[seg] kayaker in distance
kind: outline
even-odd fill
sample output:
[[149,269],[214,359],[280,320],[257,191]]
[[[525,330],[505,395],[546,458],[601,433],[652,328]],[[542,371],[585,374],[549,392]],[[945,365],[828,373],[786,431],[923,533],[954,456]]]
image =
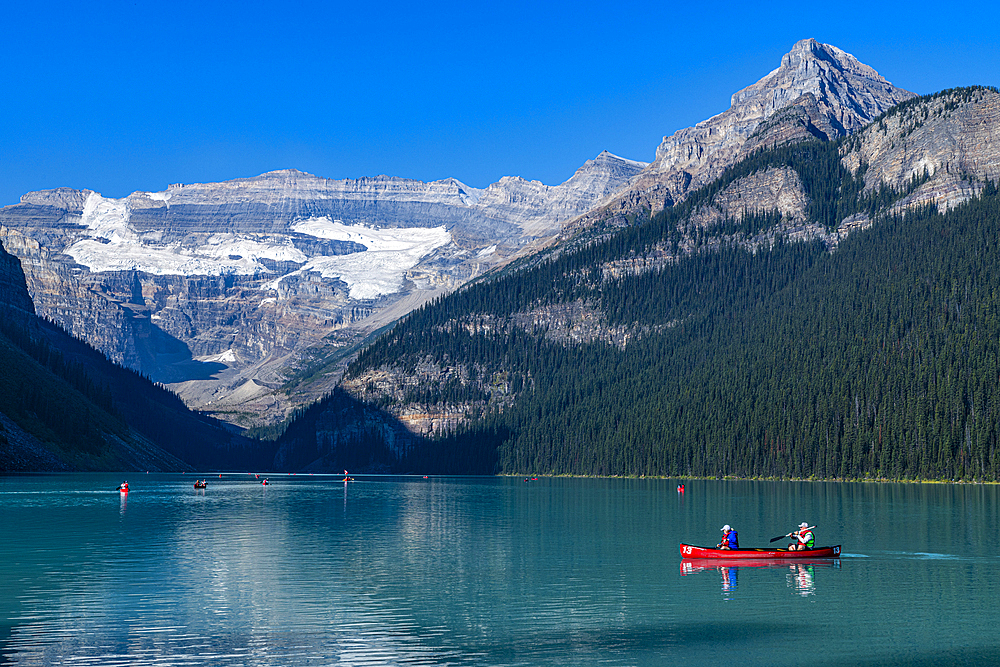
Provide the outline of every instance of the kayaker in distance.
[[733,530],[730,525],[727,524],[722,527],[721,531],[723,532],[723,540],[718,546],[719,549],[730,550],[739,550],[737,531]]
[[812,549],[815,541],[812,529],[807,522],[802,522],[797,530],[789,534],[789,537],[795,538],[796,542],[789,544],[788,549],[799,551]]

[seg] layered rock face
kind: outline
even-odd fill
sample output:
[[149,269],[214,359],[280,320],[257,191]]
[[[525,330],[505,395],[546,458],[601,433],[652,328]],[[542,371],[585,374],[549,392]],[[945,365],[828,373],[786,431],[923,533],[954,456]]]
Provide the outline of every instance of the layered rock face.
[[888,109],[915,95],[889,83],[874,70],[838,48],[809,39],[798,41],[783,58],[779,67],[754,84],[735,93],[727,111],[664,138],[657,150],[655,160],[604,206],[574,222],[573,227],[586,227],[599,217],[627,214],[643,208],[656,212],[683,199],[687,193],[715,179],[726,168],[753,149],[811,137],[834,139],[855,132]]
[[942,212],[967,200],[981,190],[983,179],[1000,180],[1000,94],[994,89],[980,87],[949,90],[902,105],[891,111],[844,148],[843,164],[856,173],[863,166],[866,189],[873,190],[883,184],[900,191],[915,178],[926,181],[900,203],[898,208],[932,204]]
[[291,408],[331,389],[338,375],[321,378],[308,395],[290,397],[275,393],[302,358],[348,347],[430,299],[557,235],[564,220],[580,215],[616,191],[647,165],[603,153],[558,187],[511,177],[480,190],[451,179],[429,183],[386,176],[334,181],[290,169],[222,183],[172,185],[162,192],[137,192],[123,199],[108,199],[95,192],[64,189],[27,193],[18,205],[0,208],[0,242],[21,261],[36,310],[116,361],[172,386],[189,404],[244,425],[279,419]]
[[28,320],[35,313],[33,303],[25,287],[25,278],[22,267],[17,258],[0,248],[0,308],[4,313],[6,317],[22,321]]

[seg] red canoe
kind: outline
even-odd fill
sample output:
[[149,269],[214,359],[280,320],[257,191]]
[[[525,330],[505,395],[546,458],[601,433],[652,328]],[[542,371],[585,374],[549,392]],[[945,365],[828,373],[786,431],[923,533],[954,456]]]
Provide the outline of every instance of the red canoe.
[[680,553],[683,559],[717,559],[734,560],[757,559],[787,560],[798,559],[840,558],[841,550],[841,545],[821,547],[799,551],[792,551],[784,549],[752,548],[748,549],[726,550],[710,547],[704,547],[685,544],[680,544]]

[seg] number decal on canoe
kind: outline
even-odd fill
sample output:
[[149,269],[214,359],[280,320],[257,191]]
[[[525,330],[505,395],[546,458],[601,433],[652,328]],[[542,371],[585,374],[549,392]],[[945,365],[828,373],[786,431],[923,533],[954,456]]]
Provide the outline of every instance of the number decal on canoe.
[[687,554],[691,554],[692,552],[692,547],[688,546],[685,545],[682,549],[683,553]]
[[840,554],[840,547],[838,546],[834,548],[834,554],[837,556],[841,555]]

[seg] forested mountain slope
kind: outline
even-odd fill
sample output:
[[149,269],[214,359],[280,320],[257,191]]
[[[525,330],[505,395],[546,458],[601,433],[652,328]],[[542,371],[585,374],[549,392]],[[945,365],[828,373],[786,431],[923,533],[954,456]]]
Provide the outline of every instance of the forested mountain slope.
[[397,416],[422,415],[433,439],[401,454],[395,466],[470,472],[808,477],[996,479],[1000,475],[998,361],[1000,321],[1000,198],[997,193],[997,92],[973,87],[904,102],[856,135],[836,142],[807,141],[756,152],[680,204],[647,222],[491,280],[483,280],[414,313],[362,354],[349,371],[345,389]]

